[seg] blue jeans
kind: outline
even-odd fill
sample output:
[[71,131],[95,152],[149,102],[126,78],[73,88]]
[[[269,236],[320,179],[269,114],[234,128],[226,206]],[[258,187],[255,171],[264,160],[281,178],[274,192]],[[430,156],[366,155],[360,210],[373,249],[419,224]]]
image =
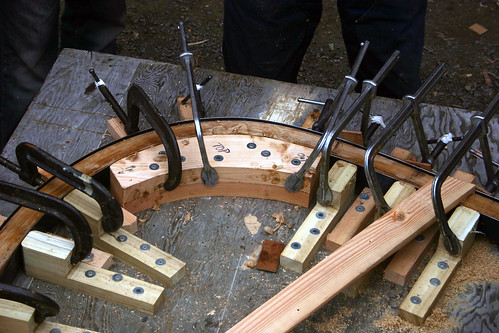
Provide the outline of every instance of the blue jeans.
[[116,53],[115,39],[124,28],[126,16],[126,0],[66,0],[60,30],[58,25],[60,9],[60,0],[0,0],[0,151],[4,147],[34,97],[41,87],[49,71],[57,58],[60,31],[61,48],[67,47],[111,53]]

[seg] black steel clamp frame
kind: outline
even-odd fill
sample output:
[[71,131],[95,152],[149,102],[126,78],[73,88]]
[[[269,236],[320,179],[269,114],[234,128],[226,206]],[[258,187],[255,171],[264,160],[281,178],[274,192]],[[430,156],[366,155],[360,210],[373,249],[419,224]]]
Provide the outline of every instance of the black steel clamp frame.
[[[363,89],[361,93],[345,113],[337,125],[330,132],[327,136],[327,139],[322,149],[322,156],[320,169],[319,184],[317,191],[317,201],[321,204],[325,206],[329,205],[332,201],[332,193],[328,183],[329,158],[334,141],[337,139],[341,132],[365,103],[370,100],[375,96],[377,85],[382,81],[398,60],[400,51],[396,50],[391,56],[375,76],[372,80],[364,80]],[[364,114],[367,112],[364,109]]]
[[125,132],[130,135],[138,132],[139,113],[142,113],[151,126],[160,138],[164,146],[168,159],[168,177],[164,184],[165,190],[172,190],[176,188],[180,182],[182,171],[180,150],[174,134],[166,120],[162,116],[144,91],[138,85],[134,84],[129,88],[127,98],[127,106],[128,116],[123,110],[109,90],[104,82],[97,75],[93,69],[88,70],[95,80],[95,84],[115,112],[119,119],[124,124]]
[[74,248],[71,258],[71,263],[74,264],[82,260],[91,252],[93,245],[92,231],[87,221],[78,210],[68,203],[60,199],[47,194],[6,182],[0,180],[0,199],[12,203],[45,213],[55,218],[68,227],[72,235],[74,243]]
[[57,315],[59,313],[60,309],[59,305],[54,301],[52,299],[37,292],[14,286],[2,283],[0,283],[0,298],[9,300],[24,304],[29,306],[35,309],[35,322],[39,324],[43,322],[45,318]]
[[37,179],[40,177],[37,166],[57,177],[91,197],[97,201],[101,208],[103,216],[102,223],[103,229],[107,232],[111,232],[121,228],[123,221],[123,212],[119,204],[106,187],[105,187],[91,177],[68,165],[34,145],[25,142],[19,144],[16,148],[16,154],[20,169],[19,178],[24,181],[33,186],[38,185]]
[[[406,96],[404,105],[400,111],[391,119],[387,125],[367,149],[364,160],[365,171],[367,181],[372,192],[375,203],[382,213],[386,213],[390,208],[385,200],[378,180],[374,168],[374,159],[377,154],[391,138],[392,136],[414,112],[419,112],[419,105],[423,98],[428,94],[444,73],[445,64],[440,64],[427,79],[414,95]],[[423,138],[424,146],[427,147],[423,132]],[[421,142],[418,141],[421,149]],[[418,128],[415,132],[418,133]]]
[[493,182],[495,178],[491,156],[487,138],[487,125],[492,118],[497,112],[499,104],[499,95],[498,93],[481,116],[473,116],[471,120],[475,120],[471,127],[464,136],[462,140],[456,148],[451,154],[440,169],[433,180],[431,193],[433,205],[440,230],[442,234],[445,246],[449,254],[456,256],[460,254],[462,250],[461,245],[457,237],[449,227],[441,196],[441,189],[444,182],[463,157],[470,149],[475,140],[479,138],[484,157],[486,167],[486,171],[489,183]]

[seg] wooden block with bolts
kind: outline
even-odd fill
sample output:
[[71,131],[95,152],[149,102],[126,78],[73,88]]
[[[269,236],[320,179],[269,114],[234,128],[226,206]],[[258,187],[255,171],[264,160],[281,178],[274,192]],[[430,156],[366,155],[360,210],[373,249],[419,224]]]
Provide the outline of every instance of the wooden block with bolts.
[[288,243],[281,254],[280,262],[281,266],[295,271],[301,273],[309,266],[311,260],[318,250],[325,238],[327,234],[339,219],[342,213],[350,202],[353,196],[355,185],[357,166],[343,161],[337,161],[329,171],[328,175],[329,179],[329,185],[333,193],[333,198],[331,206],[325,207],[317,203]]
[[412,324],[420,326],[431,312],[446,285],[451,278],[457,267],[471,246],[474,239],[474,231],[479,218],[479,213],[471,209],[460,206],[455,211],[449,220],[449,225],[451,229],[456,235],[462,246],[462,253],[458,256],[451,256],[446,250],[441,238],[436,252],[399,308],[399,316]]
[[31,231],[22,242],[22,249],[26,274],[35,278],[58,284],[65,287],[135,309],[154,314],[164,297],[164,287],[148,283],[114,272],[80,262],[73,267],[69,262],[74,245],[73,241],[55,235],[51,235],[36,231]]
[[[362,231],[344,245],[316,265],[229,330],[229,332],[278,332],[289,331],[318,309],[329,301],[357,278],[370,270],[387,258],[435,222],[435,215],[431,201],[431,183],[428,183],[396,207]],[[472,185],[449,177],[444,183],[441,192],[445,210],[449,211],[473,193],[476,188]]]
[[93,231],[94,244],[101,249],[112,254],[124,262],[136,268],[140,271],[168,286],[172,286],[178,282],[186,273],[186,264],[180,260],[128,232],[122,228],[116,231],[109,233],[102,232],[102,213],[100,207],[96,201],[80,191],[76,190],[68,194],[64,199],[80,211],[86,218]]

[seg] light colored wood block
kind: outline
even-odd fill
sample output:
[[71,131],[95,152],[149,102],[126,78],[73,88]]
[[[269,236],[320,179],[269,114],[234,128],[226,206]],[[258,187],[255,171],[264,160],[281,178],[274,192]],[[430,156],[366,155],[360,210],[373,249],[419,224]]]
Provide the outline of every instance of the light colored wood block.
[[[172,286],[178,282],[185,274],[186,270],[186,264],[180,260],[137,237],[122,228],[114,232],[110,233],[102,232],[102,212],[97,202],[80,191],[75,190],[66,196],[64,200],[70,203],[84,215],[93,230],[94,245],[103,250],[114,255],[115,257],[132,266],[151,277],[168,286]],[[127,241],[118,241],[117,237]],[[156,264],[157,259],[161,264]],[[101,232],[98,235],[96,231]]]
[[397,147],[395,147],[390,154],[392,156],[401,160],[406,160],[415,161],[416,159],[413,153],[407,150]]
[[350,142],[357,143],[355,144],[363,145],[362,137],[362,133],[360,131],[344,130],[340,132],[340,138],[341,138]]
[[4,333],[33,333],[36,325],[34,318],[35,309],[31,307],[21,303],[5,299],[0,299],[0,331]]
[[[431,201],[431,184],[430,182],[401,203],[397,208],[393,209],[358,234],[348,242],[316,265],[229,330],[229,332],[284,332],[290,330],[330,300],[356,279],[390,256],[435,222],[435,215]],[[449,211],[474,192],[474,186],[449,177],[443,184],[442,195],[445,210]]]
[[38,325],[35,332],[38,333],[54,333],[53,329],[59,329],[61,333],[99,333],[96,331],[89,330],[87,329],[74,327],[66,325],[50,322],[45,320],[44,322]]
[[[163,185],[168,173],[168,163],[160,153],[164,150],[164,146],[156,146],[139,152],[132,157],[124,158],[111,165],[111,191],[123,207],[133,213],[152,207],[155,202],[159,204],[196,196],[229,196],[234,195],[279,200],[308,207],[315,190],[317,177],[316,170],[318,158],[305,176],[303,189],[295,193],[287,192],[284,188],[285,181],[290,174],[298,171],[313,149],[276,139],[245,135],[205,135],[204,139],[210,164],[218,171],[218,183],[212,187],[203,186],[201,178],[202,162],[196,137],[186,138],[178,141],[180,151],[185,160],[182,164],[182,178],[179,186],[171,191],[164,190]],[[270,156],[262,156],[263,151],[269,152]],[[248,144],[256,145],[254,149],[248,148]],[[215,156],[221,157],[221,160],[215,160]],[[158,160],[159,155],[164,160]]]
[[331,232],[327,236],[325,243],[325,248],[330,251],[334,251],[349,240],[361,230],[365,228],[368,224],[372,222],[374,215],[376,206],[370,189],[366,187],[356,199]]
[[122,229],[123,229],[133,234],[137,232],[138,228],[138,220],[137,216],[127,210],[123,208],[122,207],[123,215],[123,222]]
[[[65,287],[93,296],[108,300],[128,307],[154,314],[164,297],[164,288],[159,286],[144,282],[133,278],[81,262],[71,268],[66,275],[58,269],[53,269],[59,265],[50,264],[50,256],[56,262],[62,261],[59,252],[71,252],[74,246],[72,241],[63,238],[55,235],[44,234],[37,231],[31,231],[22,242],[22,247],[25,265],[26,274],[35,278],[58,284]],[[86,276],[87,271],[95,272],[94,276]],[[121,280],[112,279],[116,274],[120,276]],[[69,254],[66,261],[69,265]],[[68,250],[69,244],[73,246]]]
[[457,267],[471,246],[474,239],[474,233],[480,214],[473,210],[460,206],[455,211],[449,220],[449,225],[458,238],[463,247],[463,250],[460,256],[451,256],[446,250],[441,238],[436,252],[399,308],[399,315],[405,320],[415,325],[420,326],[431,312]]
[[408,280],[414,271],[426,254],[438,234],[438,227],[434,225],[418,236],[396,254],[389,263],[384,272],[384,279],[405,287]]
[[117,117],[113,118],[112,118],[107,121],[107,127],[108,131],[115,140],[125,137],[127,134],[124,128],[124,126],[120,119]]
[[341,216],[342,213],[350,202],[354,192],[357,167],[355,165],[342,161],[337,161],[329,171],[328,176],[329,184],[333,194],[333,200],[331,206],[325,207],[319,204],[316,204],[284,249],[280,258],[280,265],[284,267],[295,271],[301,273],[308,268],[311,260],[318,250],[328,233]]
[[179,116],[180,120],[188,120],[193,119],[192,106],[192,102],[190,98],[184,105],[180,102],[186,97],[178,97],[177,100],[177,109],[179,113]]
[[113,263],[113,256],[110,254],[99,250],[95,248],[93,248],[90,256],[81,261],[83,262],[97,267],[99,267],[105,269],[109,269]]

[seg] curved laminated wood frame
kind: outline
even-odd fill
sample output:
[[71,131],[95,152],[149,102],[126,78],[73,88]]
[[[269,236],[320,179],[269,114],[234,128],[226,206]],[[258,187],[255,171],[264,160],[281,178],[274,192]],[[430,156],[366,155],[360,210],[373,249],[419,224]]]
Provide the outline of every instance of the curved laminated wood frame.
[[[253,119],[238,118],[236,119],[224,118],[203,119],[203,131],[205,135],[216,135],[239,134],[272,138],[307,147],[313,148],[320,137],[320,133],[294,126]],[[91,176],[133,153],[161,144],[160,139],[153,131],[149,130],[116,141],[93,152],[73,164],[75,168],[84,173]],[[0,230],[0,274],[4,271],[12,255],[23,239],[44,214],[24,208],[20,208],[13,213]],[[405,181],[417,187],[421,187],[433,179],[434,174],[391,157],[381,154],[376,157],[375,170],[393,178]],[[463,205],[476,210],[494,219],[499,220],[499,206],[496,199],[478,192],[464,200]],[[331,153],[338,158],[363,166],[365,150],[360,146],[337,139]],[[59,198],[63,197],[74,188],[57,178],[52,178],[39,188],[40,191]],[[196,136],[193,121],[172,124],[172,128],[178,140]],[[129,150],[132,146],[134,151]]]

